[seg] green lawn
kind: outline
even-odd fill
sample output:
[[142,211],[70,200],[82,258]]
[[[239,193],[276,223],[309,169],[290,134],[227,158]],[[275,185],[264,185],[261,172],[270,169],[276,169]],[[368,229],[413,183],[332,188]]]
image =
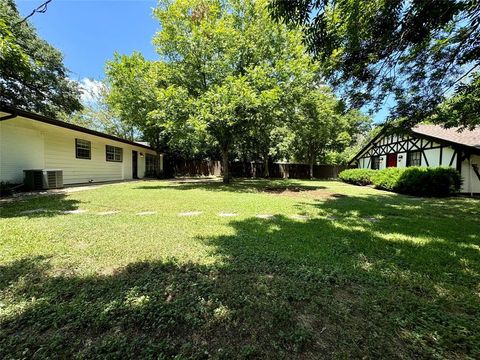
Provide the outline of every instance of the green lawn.
[[[1,205],[0,229],[0,358],[130,358],[302,358],[480,358],[480,201],[471,199],[418,199],[335,182],[319,181],[238,181],[230,186],[214,183],[183,183],[168,181],[149,181],[111,185],[66,195],[33,198]],[[202,212],[195,216],[178,216],[183,212]],[[97,213],[116,210],[118,214],[102,215]],[[79,213],[64,213],[65,210],[87,210]],[[272,218],[256,218],[259,214],[276,216]],[[221,217],[220,212],[238,215]],[[137,212],[157,212],[141,216]]]

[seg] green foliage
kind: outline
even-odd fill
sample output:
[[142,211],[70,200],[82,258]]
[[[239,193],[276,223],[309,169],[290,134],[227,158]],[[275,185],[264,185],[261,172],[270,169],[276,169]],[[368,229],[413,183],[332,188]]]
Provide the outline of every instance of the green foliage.
[[[394,191],[398,192],[399,191],[398,187],[401,176],[406,172],[411,171],[412,168],[404,168],[390,167],[380,170],[371,170],[374,171],[372,178],[372,182],[375,187],[379,189],[390,191]],[[424,196],[428,196],[426,193]]]
[[392,167],[380,170],[362,169],[351,169],[345,170],[339,174],[339,178],[345,182],[357,185],[373,185],[379,189],[396,192],[404,194],[429,197],[445,197],[456,193],[460,190],[461,184],[461,178],[459,173],[453,168],[441,167],[418,167],[396,168]]
[[373,184],[373,178],[376,173],[376,170],[366,169],[347,169],[340,172],[338,176],[340,180],[351,184],[364,186]]
[[[304,26],[306,42],[321,64],[331,84],[344,94],[350,105],[358,107],[368,104],[374,109],[381,107],[387,99],[395,105],[391,107],[391,118],[400,118],[409,126],[418,122],[435,112],[437,107],[452,90],[467,100],[474,89],[467,85],[454,90],[456,84],[469,81],[468,74],[478,72],[480,64],[480,21],[480,8],[477,1],[465,0],[421,1],[395,0],[347,0],[343,1],[329,0],[270,0],[270,9],[273,16],[280,21]],[[478,124],[479,112],[473,101],[467,108],[461,108],[461,124],[467,126]]]
[[9,105],[40,113],[49,116],[55,116],[61,113],[69,114],[82,108],[80,101],[80,93],[77,83],[68,78],[68,71],[63,64],[63,57],[61,53],[38,36],[35,30],[27,21],[20,23],[22,19],[12,0],[0,0],[0,101]]
[[451,195],[459,191],[461,186],[461,176],[454,168],[440,167],[431,168],[429,167],[409,167],[399,177],[395,186],[395,190],[401,193],[420,196],[425,196],[442,197]]
[[58,117],[63,121],[74,124],[129,140],[133,141],[137,140],[141,140],[141,135],[137,128],[130,122],[123,121],[118,117],[113,109],[108,105],[107,100],[110,91],[105,83],[94,80],[89,80],[92,84],[91,88],[82,89],[85,100],[82,101],[83,109],[70,114],[61,113]]
[[475,129],[476,126],[480,126],[480,73],[478,73],[473,76],[472,82],[465,84],[460,84],[457,88],[456,94],[452,97],[441,104],[439,106],[430,120],[435,123],[443,125],[446,127],[454,127],[467,128],[471,130]]

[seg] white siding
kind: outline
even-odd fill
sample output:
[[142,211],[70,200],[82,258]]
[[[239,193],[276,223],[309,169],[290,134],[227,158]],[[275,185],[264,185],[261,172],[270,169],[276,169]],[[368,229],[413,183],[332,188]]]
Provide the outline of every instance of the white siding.
[[[145,170],[145,153],[156,154],[152,150],[101,137],[32,120],[20,118],[0,122],[1,143],[0,166],[0,180],[19,184],[23,179],[23,170],[39,168],[59,169],[63,170],[64,184],[82,183],[91,181],[96,182],[132,179],[132,150],[138,151],[138,177],[143,178]],[[75,138],[91,141],[91,159],[77,159],[75,155]],[[123,149],[123,162],[112,162],[106,161],[106,145],[112,145]]]
[[461,191],[467,193],[480,193],[480,180],[477,176],[473,169],[472,165],[477,165],[480,170],[480,155],[471,155],[470,161],[467,159],[463,161],[461,167],[461,171],[463,182],[462,186]]
[[44,155],[44,134],[39,130],[7,125],[7,121],[12,121],[10,120],[0,122],[0,181],[8,181],[12,183],[21,183],[23,180],[23,169],[43,169],[45,164]]

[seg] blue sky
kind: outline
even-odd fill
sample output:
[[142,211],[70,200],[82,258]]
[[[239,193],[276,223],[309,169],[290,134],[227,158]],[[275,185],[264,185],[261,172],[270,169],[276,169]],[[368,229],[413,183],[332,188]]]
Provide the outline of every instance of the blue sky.
[[[152,45],[151,41],[155,33],[159,28],[159,22],[152,17],[152,10],[156,5],[156,0],[53,0],[45,13],[37,13],[28,20],[36,28],[39,35],[63,53],[64,57],[64,63],[71,72],[70,77],[75,80],[82,81],[86,88],[95,84],[86,79],[103,80],[105,62],[113,57],[115,51],[124,54],[129,54],[135,51],[139,51],[148,59],[156,59],[156,54]],[[22,17],[27,15],[46,0],[16,0],[17,7]],[[373,118],[376,122],[384,119],[387,112],[385,108]]]
[[[151,42],[153,36],[159,27],[159,23],[152,16],[152,9],[156,4],[156,0],[53,0],[45,13],[37,13],[28,20],[33,24],[40,36],[58,49],[64,54],[64,63],[71,72],[70,77],[76,80],[80,80],[86,78],[103,79],[105,62],[113,57],[114,52],[129,54],[136,50],[141,52],[146,57],[150,59],[157,58]],[[17,7],[22,17],[27,15],[46,0],[16,0]]]

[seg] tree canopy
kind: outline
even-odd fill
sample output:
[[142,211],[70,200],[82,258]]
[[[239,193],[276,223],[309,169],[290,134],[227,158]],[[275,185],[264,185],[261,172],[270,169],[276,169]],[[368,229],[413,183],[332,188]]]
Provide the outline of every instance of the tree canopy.
[[[147,61],[137,52],[130,56],[118,55],[107,64],[107,82],[111,91],[106,101],[114,108],[121,118],[131,122],[151,138],[162,140],[157,149],[161,151],[178,149],[190,155],[216,149],[223,159],[224,182],[229,180],[229,161],[235,158],[255,160],[261,158],[267,166],[270,157],[277,156],[276,137],[283,131],[294,131],[301,100],[305,95],[323,87],[319,64],[308,53],[302,41],[301,29],[288,27],[271,20],[266,1],[242,0],[221,1],[217,0],[161,0],[154,12],[162,27],[154,37],[153,43],[159,56],[158,61]],[[344,115],[341,110],[334,109],[335,115],[324,119],[325,123],[333,124]],[[269,176],[267,167],[264,176]]]
[[461,109],[477,113],[459,114],[456,121],[452,117],[436,116],[436,121],[449,126],[474,126],[480,124],[480,114],[473,95],[478,89],[478,84],[472,80],[472,74],[478,73],[480,62],[480,7],[477,0],[443,0],[439,1],[423,0],[414,1],[402,0],[301,0],[297,1],[281,0],[270,0],[270,10],[275,18],[288,23],[305,27],[305,40],[311,51],[320,62],[323,70],[332,85],[341,91],[351,106],[358,107],[368,105],[375,109],[391,103],[390,119],[403,119],[403,125],[409,126],[438,113],[439,105],[453,96],[457,105],[462,104]]
[[0,0],[0,101],[9,105],[51,116],[64,112],[69,114],[82,108],[80,101],[80,92],[77,83],[68,78],[68,71],[63,64],[63,58],[61,53],[38,36],[34,28],[26,21],[22,22],[13,0]]

